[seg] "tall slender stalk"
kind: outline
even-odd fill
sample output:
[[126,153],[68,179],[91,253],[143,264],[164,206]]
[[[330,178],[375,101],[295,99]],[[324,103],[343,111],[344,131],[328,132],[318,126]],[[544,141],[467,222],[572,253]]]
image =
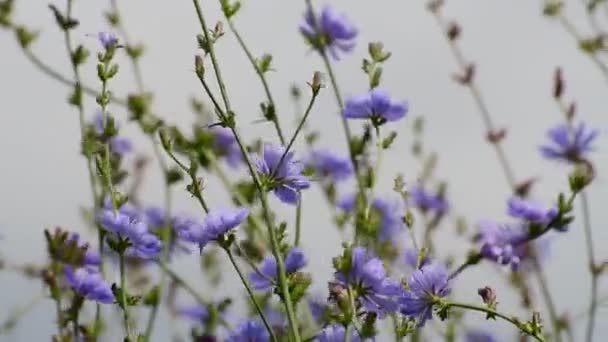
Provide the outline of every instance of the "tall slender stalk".
[[537,256],[538,255],[534,255],[531,259],[534,264],[535,272],[533,273],[537,276],[541,291],[541,293],[547,306],[548,311],[552,326],[555,336],[555,341],[559,342],[562,341],[561,331],[560,326],[559,319],[552,295],[546,278]]
[[131,335],[130,318],[127,300],[126,279],[125,263],[125,259],[124,252],[119,254],[120,281],[121,294],[120,298],[121,304],[123,311],[123,323],[127,338],[131,340]]

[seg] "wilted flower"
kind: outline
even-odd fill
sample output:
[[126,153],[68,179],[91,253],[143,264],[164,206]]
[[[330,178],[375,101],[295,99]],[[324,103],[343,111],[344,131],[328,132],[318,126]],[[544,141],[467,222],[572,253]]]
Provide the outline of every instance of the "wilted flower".
[[437,214],[437,215],[441,215],[447,212],[449,208],[449,205],[447,201],[443,196],[439,194],[433,193],[427,191],[421,187],[414,187],[409,191],[413,205],[419,209],[424,212],[433,212]]
[[214,149],[216,153],[220,156],[225,158],[227,163],[231,167],[236,168],[243,162],[243,158],[242,153],[234,135],[234,134],[230,128],[218,126],[217,125],[210,128],[214,138]]
[[250,211],[246,208],[239,208],[237,209],[219,209],[209,212],[201,224],[186,220],[177,226],[179,236],[183,239],[198,244],[200,250],[209,242],[218,240],[219,238],[238,226],[246,219]]
[[408,106],[407,102],[396,102],[392,100],[386,91],[374,89],[363,95],[349,98],[346,102],[343,114],[346,118],[357,119],[371,119],[374,125],[380,125],[386,122],[395,121],[405,117],[408,110]]
[[578,126],[571,129],[566,125],[560,125],[550,130],[547,135],[553,145],[545,145],[540,148],[542,155],[546,158],[556,160],[562,160],[568,162],[579,162],[585,159],[587,154],[593,150],[592,144],[599,133],[598,130],[587,127],[584,123],[580,123]]
[[107,32],[103,32],[103,31],[98,33],[98,39],[104,49],[108,50],[109,49],[116,46],[118,43],[118,39],[113,33]]
[[[260,274],[255,271],[250,274],[250,281],[254,289],[259,290],[268,290],[272,285],[271,280],[276,281],[277,277],[277,265],[275,257],[272,255],[268,255],[264,259],[259,267]],[[285,270],[288,275],[297,272],[306,266],[307,260],[300,248],[292,248],[287,254],[285,258]]]
[[149,259],[155,257],[160,252],[162,244],[156,235],[149,232],[147,224],[143,221],[137,219],[133,219],[126,214],[120,211],[115,213],[110,209],[103,209],[99,216],[99,221],[104,228],[116,234],[123,239],[128,239],[130,246],[125,250],[126,255],[143,259]]
[[382,261],[378,258],[374,257],[362,247],[356,247],[352,249],[352,258],[349,271],[335,272],[335,277],[338,283],[345,287],[351,286],[353,288],[357,301],[366,311],[375,313],[382,317],[386,314],[396,312],[399,307],[398,298],[404,293],[399,283],[389,278]]
[[300,26],[300,31],[311,44],[316,48],[322,50],[327,49],[334,59],[339,59],[341,53],[350,53],[353,49],[355,45],[355,41],[358,31],[345,15],[338,13],[332,6],[325,6],[320,15],[308,11],[305,15],[304,21]]
[[558,213],[558,209],[554,207],[544,207],[531,201],[522,199],[517,197],[512,197],[508,203],[508,214],[513,217],[521,219],[530,222],[530,223],[547,224],[557,217]]
[[417,317],[419,326],[423,326],[427,320],[432,318],[433,307],[438,299],[445,297],[450,293],[450,286],[447,271],[444,265],[437,263],[433,263],[416,270],[411,276],[408,283],[409,287],[402,299],[401,313],[407,316]]
[[263,150],[262,158],[255,158],[255,164],[258,172],[264,177],[264,181],[268,188],[273,191],[278,198],[284,203],[293,204],[297,203],[299,190],[308,189],[310,185],[308,178],[302,174],[303,168],[303,164],[296,160],[295,161],[293,152],[287,152],[283,158],[286,149],[282,146],[278,145],[265,144]]
[[65,277],[68,284],[73,290],[77,294],[87,299],[99,302],[100,303],[111,304],[114,300],[114,296],[110,286],[103,278],[101,274],[98,270],[89,267],[85,267],[74,269],[67,264],[64,268]]
[[307,164],[315,169],[318,176],[329,178],[331,181],[336,182],[344,181],[353,175],[354,171],[350,158],[337,155],[327,150],[318,149],[311,152],[309,159],[307,160]]
[[228,342],[266,342],[270,340],[269,334],[265,327],[261,323],[256,320],[248,320],[238,325],[228,336],[225,341]]

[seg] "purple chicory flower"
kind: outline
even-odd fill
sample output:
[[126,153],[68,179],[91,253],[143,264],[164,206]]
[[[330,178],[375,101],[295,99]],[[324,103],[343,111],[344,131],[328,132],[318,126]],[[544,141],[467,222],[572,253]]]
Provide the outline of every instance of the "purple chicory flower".
[[328,51],[335,60],[340,59],[340,53],[348,54],[355,48],[355,39],[358,33],[357,28],[348,20],[344,14],[338,13],[332,6],[325,6],[322,10],[320,15],[309,11],[305,12],[304,20],[300,25],[300,31],[307,40],[316,48],[322,51]]
[[[318,342],[341,342],[345,341],[346,330],[343,325],[334,324],[327,326],[317,333],[313,341]],[[363,341],[368,342],[372,342],[375,340],[372,338],[367,338],[362,340],[356,330],[357,329],[353,329],[350,341],[355,342],[359,342]]]
[[144,213],[146,222],[150,228],[154,230],[159,229],[165,226],[166,222],[166,214],[164,209],[154,206],[152,206],[145,209]]
[[354,170],[350,158],[341,156],[327,150],[318,149],[311,152],[307,161],[307,165],[314,168],[318,176],[325,178],[327,178],[333,182],[340,182],[346,180],[354,174]]
[[107,50],[114,47],[118,44],[118,38],[113,33],[109,32],[103,32],[103,31],[98,33],[98,39],[103,48]]
[[496,339],[493,335],[486,331],[478,330],[468,330],[465,335],[465,342],[494,342],[498,341]]
[[343,113],[344,117],[352,119],[371,119],[374,125],[380,125],[386,122],[396,121],[405,117],[408,111],[408,106],[407,102],[397,102],[392,100],[386,91],[378,89],[374,89],[363,95],[349,98],[346,102]]
[[226,162],[230,167],[235,168],[243,163],[243,156],[234,134],[230,128],[215,125],[210,128],[214,138],[214,149],[217,155],[225,158]]
[[405,293],[401,300],[401,313],[407,316],[416,317],[418,320],[418,325],[423,326],[428,319],[432,319],[432,313],[435,300],[445,297],[450,293],[450,286],[446,267],[438,263],[432,263],[416,270],[410,277],[409,282],[409,288]]
[[302,174],[303,168],[303,164],[296,160],[295,161],[293,152],[287,152],[283,158],[285,148],[279,145],[265,144],[263,148],[263,153],[262,158],[255,158],[255,164],[258,172],[263,176],[265,184],[269,187],[282,202],[290,204],[297,204],[299,196],[299,191],[310,187],[310,183],[307,177]]
[[106,304],[110,304],[114,302],[114,296],[110,286],[103,278],[103,277],[99,271],[93,268],[85,267],[74,269],[67,264],[64,268],[64,272],[67,283],[73,290],[77,294],[87,299]]
[[328,308],[328,304],[327,301],[317,297],[307,298],[308,307],[312,316],[318,325],[325,321],[325,318]]
[[218,240],[219,238],[238,226],[246,219],[249,214],[249,210],[243,207],[236,209],[217,209],[209,212],[201,224],[189,221],[181,222],[177,228],[179,236],[184,240],[198,244],[200,251],[208,242]]
[[197,304],[195,305],[187,306],[183,307],[178,310],[178,314],[183,317],[187,318],[195,322],[200,324],[204,324],[210,317],[208,307],[203,305]]
[[162,244],[157,236],[149,232],[148,226],[145,222],[138,219],[134,219],[119,210],[116,214],[112,209],[103,209],[99,215],[99,222],[104,228],[116,234],[123,239],[127,238],[132,245],[126,249],[126,255],[142,259],[150,259],[158,255],[161,249]]
[[[404,225],[401,215],[403,214],[403,203],[399,200],[389,200],[379,197],[375,197],[371,203],[370,222],[376,226],[377,236],[380,241],[383,242],[392,240],[398,233],[403,231]],[[353,194],[342,197],[338,202],[338,207],[343,210],[349,212],[354,212],[356,204],[356,196]]]
[[404,258],[406,265],[414,269],[420,268],[431,263],[431,260],[429,256],[426,256],[420,260],[420,265],[418,265],[418,255],[415,249],[413,248],[409,248],[405,250],[404,254]]
[[446,199],[442,195],[434,193],[427,191],[421,187],[414,187],[409,191],[410,195],[410,199],[412,200],[414,206],[424,212],[433,212],[437,215],[442,215],[446,213],[449,209],[449,205]]
[[367,311],[376,313],[380,318],[384,317],[387,313],[393,313],[397,311],[399,307],[399,299],[403,294],[403,289],[399,283],[389,278],[383,263],[379,258],[375,257],[364,248],[357,246],[352,249],[352,260],[349,272],[336,272],[335,277],[339,285],[346,287],[351,286],[357,294],[358,298],[356,299],[363,309]]
[[577,163],[585,159],[587,154],[593,150],[592,143],[599,134],[598,130],[590,128],[581,122],[579,125],[571,129],[565,124],[555,127],[549,130],[547,135],[551,142],[551,145],[545,145],[540,147],[541,154],[547,159],[558,160]]
[[[260,272],[264,275],[261,275],[255,271],[250,274],[249,278],[253,288],[260,291],[267,290],[272,286],[270,279],[274,281],[278,278],[277,271],[277,265],[275,257],[272,255],[267,255],[264,259],[259,267]],[[285,259],[285,270],[288,275],[297,272],[306,266],[308,260],[300,248],[295,247],[290,249]]]
[[266,342],[270,340],[269,334],[265,327],[259,322],[256,320],[249,320],[239,324],[229,335],[225,340],[227,342]]
[[544,224],[548,224],[556,218],[559,212],[557,208],[553,207],[544,207],[534,202],[517,197],[512,197],[508,203],[508,209],[507,211],[510,216],[527,221],[531,223]]

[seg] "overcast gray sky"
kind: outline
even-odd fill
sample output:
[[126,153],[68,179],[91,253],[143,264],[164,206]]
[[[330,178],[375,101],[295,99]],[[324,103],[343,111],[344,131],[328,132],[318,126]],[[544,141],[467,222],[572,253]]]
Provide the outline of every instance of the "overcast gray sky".
[[[605,173],[608,84],[589,59],[577,50],[575,41],[556,23],[543,17],[541,1],[449,1],[443,12],[447,18],[457,18],[463,27],[462,47],[467,57],[477,64],[477,79],[497,124],[510,130],[504,146],[518,178],[539,177],[533,196],[540,201],[551,202],[559,191],[565,191],[567,167],[542,160],[537,148],[545,139],[545,131],[562,119],[549,93],[554,67],[562,66],[567,83],[566,98],[577,100],[580,116],[602,132],[594,158],[598,176],[589,192],[598,260],[606,258],[608,232],[603,225],[608,217],[603,207],[608,197]],[[396,97],[410,101],[410,118],[390,126],[400,133],[392,150],[385,155],[380,193],[390,195],[392,178],[398,172],[413,182],[419,167],[409,154],[413,116],[425,116],[427,145],[440,154],[438,175],[449,182],[449,196],[455,213],[466,215],[470,223],[482,218],[505,219],[505,201],[509,193],[493,151],[484,141],[483,127],[469,92],[452,81],[450,75],[457,69],[435,21],[421,1],[336,1],[327,1],[344,11],[360,30],[357,49],[335,66],[343,95],[356,95],[366,90],[366,80],[359,67],[369,41],[381,40],[394,55],[385,67],[383,87]],[[59,225],[83,231],[78,207],[91,199],[84,161],[78,153],[79,135],[76,110],[66,104],[69,89],[39,73],[24,57],[11,34],[0,33],[0,156],[0,230],[4,238],[0,243],[0,254],[14,260],[40,262],[45,257],[42,229]],[[132,40],[146,42],[146,53],[142,61],[146,87],[155,93],[154,109],[169,121],[186,127],[194,120],[188,106],[189,95],[203,96],[193,71],[193,55],[197,52],[195,37],[199,30],[191,1],[118,1]],[[294,129],[294,108],[289,99],[289,88],[293,83],[304,87],[314,71],[323,69],[318,57],[307,48],[296,30],[304,9],[304,1],[257,0],[245,2],[235,22],[255,54],[272,53],[275,72],[268,74],[283,125],[290,134]],[[575,315],[588,305],[589,277],[587,273],[582,229],[577,220],[567,234],[556,236],[546,268],[559,311],[570,308]],[[242,132],[248,139],[263,135],[267,141],[275,139],[271,125],[253,123],[259,116],[258,103],[264,99],[261,87],[233,37],[227,34],[216,47]],[[304,250],[312,252],[309,268],[315,275],[315,289],[322,292],[330,273],[331,259],[337,252],[341,242],[317,189],[304,194]],[[33,49],[43,60],[67,75],[71,75],[63,41],[45,1],[17,0],[17,19],[42,32]],[[456,284],[455,296],[464,301],[477,301],[476,289],[485,285],[497,287],[502,310],[522,314],[512,292],[505,287],[496,271],[486,265],[463,275]],[[322,143],[338,151],[346,151],[332,92],[324,89],[312,114],[311,124],[322,132]],[[108,1],[76,1],[75,12],[82,25],[73,33],[76,42],[97,50],[96,32],[109,29],[101,13],[108,8]],[[41,290],[41,284],[24,281],[20,276],[0,273],[0,319],[6,316],[5,309],[21,305]],[[0,340],[44,340],[54,332],[49,302],[42,305],[10,337],[0,336]],[[125,94],[134,89],[133,75],[125,58],[120,58],[121,70],[110,86],[115,94]],[[157,171],[150,172],[141,196],[150,204],[162,203],[161,177]],[[579,1],[566,1],[566,13],[585,33],[591,31]],[[482,318],[471,314],[470,325],[484,325],[501,335],[503,341],[513,341],[513,330],[501,322],[484,324]],[[439,234],[440,253],[463,252],[468,245],[464,239],[454,241],[449,234]],[[196,273],[196,257],[183,256],[175,264],[190,280],[199,281],[203,278]],[[124,124],[124,132],[135,140],[137,152],[151,155],[151,147],[133,125]],[[177,209],[197,213],[196,203],[183,191],[174,190]],[[202,1],[209,22],[222,19],[217,1]],[[596,338],[608,335],[606,308],[599,308]],[[86,83],[98,88],[92,57],[84,69]],[[225,272],[230,285],[222,288],[221,293],[234,293],[239,288],[231,269]],[[217,185],[209,184],[209,197],[219,198],[217,206],[228,203]],[[160,319],[158,341],[166,340],[169,332],[167,321]],[[274,206],[287,219],[293,212],[291,208],[277,202]],[[121,122],[127,121],[123,108],[114,106],[110,109]],[[89,97],[84,105],[90,118],[95,111],[95,101]],[[599,22],[608,27],[607,17],[603,11]],[[64,1],[52,2],[63,9]]]

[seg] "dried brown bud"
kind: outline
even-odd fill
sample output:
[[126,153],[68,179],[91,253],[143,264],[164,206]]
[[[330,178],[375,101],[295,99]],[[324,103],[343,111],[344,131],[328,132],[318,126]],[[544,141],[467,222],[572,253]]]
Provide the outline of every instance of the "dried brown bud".
[[487,133],[486,137],[489,142],[494,144],[498,143],[503,140],[506,136],[507,131],[504,127],[500,129],[496,129],[488,132]]
[[427,3],[427,8],[430,12],[434,13],[438,13],[439,9],[443,6],[444,2],[443,0],[432,0]]
[[447,32],[446,31],[449,40],[452,41],[454,41],[460,37],[461,31],[461,27],[455,22],[453,22],[449,24]]
[[528,179],[523,181],[515,185],[515,189],[514,189],[516,194],[521,197],[526,197],[529,193],[530,192],[532,187],[537,180],[536,178],[530,178]]
[[576,102],[572,102],[568,107],[566,112],[566,116],[567,120],[571,122],[574,118],[576,113],[577,105],[576,107]]
[[478,289],[478,293],[482,299],[485,304],[490,305],[495,305],[497,297],[495,290],[488,286],[486,286],[483,288]]
[[562,95],[564,90],[565,84],[562,75],[562,71],[560,67],[557,67],[554,73],[553,92],[553,97],[557,99],[561,98]]
[[465,67],[464,72],[463,74],[457,74],[453,75],[454,80],[463,85],[469,85],[472,81],[474,77],[475,73],[475,66],[472,62]]

